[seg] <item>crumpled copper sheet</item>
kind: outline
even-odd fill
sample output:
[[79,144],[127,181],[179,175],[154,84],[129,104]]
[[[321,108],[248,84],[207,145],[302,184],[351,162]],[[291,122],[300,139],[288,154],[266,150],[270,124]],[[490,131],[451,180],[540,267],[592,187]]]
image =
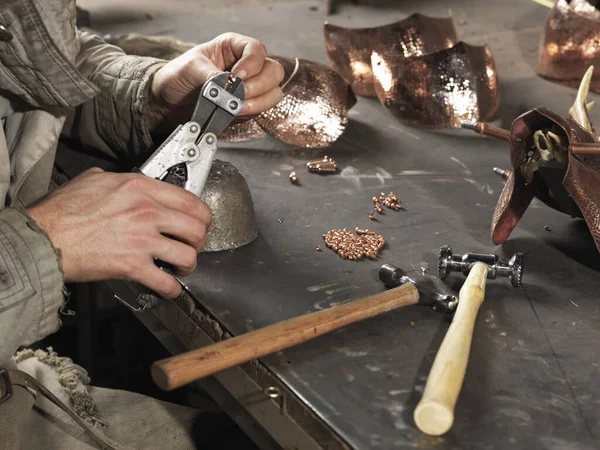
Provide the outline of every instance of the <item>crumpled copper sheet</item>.
[[271,56],[283,65],[285,72],[283,97],[279,104],[247,122],[230,127],[221,134],[220,139],[231,142],[239,142],[264,136],[266,134],[287,144],[301,147],[318,148],[328,147],[340,137],[348,124],[347,112],[356,102],[356,98],[345,81],[335,72],[322,64],[302,59],[297,60],[283,57]]
[[[597,137],[572,120],[564,119],[546,108],[537,108],[522,115],[515,120],[511,128],[511,151],[510,156],[513,170],[501,194],[495,209],[491,229],[492,242],[497,245],[502,244],[509,236],[518,223],[534,196],[540,198],[539,193],[544,191],[539,184],[540,180],[528,184],[521,171],[521,166],[533,145],[533,134],[537,129],[548,128],[558,129],[567,140],[569,146],[574,143],[597,143]],[[569,162],[562,184],[580,209],[591,232],[597,248],[600,253],[600,183],[600,156],[585,156],[573,155],[569,147]],[[541,197],[542,201],[552,206],[550,202]]]
[[[540,45],[538,61],[538,74],[543,77],[573,87],[577,87],[586,70],[591,65],[600,65],[600,12],[593,3],[585,0],[559,0],[551,12]],[[600,74],[592,79],[591,88],[593,92],[600,92]]]
[[376,97],[371,60],[371,53],[386,54],[394,60],[404,58],[418,56],[453,46],[458,41],[452,18],[433,18],[418,14],[413,14],[407,18],[391,24],[379,27],[352,29],[336,26],[326,23],[324,29],[325,43],[330,63],[334,70],[339,73],[357,95]]
[[453,47],[410,58],[394,58],[392,52],[373,52],[372,61],[376,92],[382,104],[396,117],[407,125],[430,128],[459,128],[461,121],[490,121],[497,117],[500,99],[497,74],[492,55],[487,46],[473,46],[460,42]]

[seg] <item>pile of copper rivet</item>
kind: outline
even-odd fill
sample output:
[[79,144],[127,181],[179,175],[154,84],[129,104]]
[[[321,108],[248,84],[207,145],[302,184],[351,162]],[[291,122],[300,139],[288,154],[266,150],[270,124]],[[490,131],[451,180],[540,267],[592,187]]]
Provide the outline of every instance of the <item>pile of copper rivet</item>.
[[337,230],[332,230],[322,236],[326,246],[337,252],[342,259],[359,260],[366,256],[367,258],[376,259],[379,252],[386,242],[383,237],[375,232],[367,229],[363,230],[357,227],[354,233],[347,229]]
[[383,210],[382,205],[388,207],[386,208],[397,210],[402,209],[402,205],[399,201],[395,193],[391,192],[387,196],[382,192],[379,198],[377,197],[373,197],[372,200],[375,206],[375,209],[378,213],[383,214]]

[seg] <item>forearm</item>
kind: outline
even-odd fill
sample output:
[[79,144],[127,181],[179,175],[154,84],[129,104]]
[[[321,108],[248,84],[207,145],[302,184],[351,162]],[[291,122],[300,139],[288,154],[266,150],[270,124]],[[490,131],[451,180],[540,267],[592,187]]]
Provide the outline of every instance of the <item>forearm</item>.
[[153,150],[153,142],[147,124],[148,104],[151,82],[154,75],[166,62],[158,59],[127,55],[118,47],[107,44],[98,36],[84,31],[80,32],[81,48],[75,62],[77,69],[100,89],[100,93],[92,100],[83,104],[69,114],[63,131],[64,135],[79,140],[85,148],[94,148],[115,159],[130,161]]
[[6,363],[20,346],[35,342],[56,331],[60,325],[58,312],[63,303],[63,277],[58,256],[48,238],[35,224],[31,219],[14,209],[6,208],[0,212],[0,366]]

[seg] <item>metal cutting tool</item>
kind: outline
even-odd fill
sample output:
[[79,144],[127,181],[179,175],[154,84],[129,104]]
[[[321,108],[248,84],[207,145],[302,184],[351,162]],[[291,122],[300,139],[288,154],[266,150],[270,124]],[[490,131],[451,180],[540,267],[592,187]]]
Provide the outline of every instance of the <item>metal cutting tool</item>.
[[[181,187],[200,197],[204,189],[217,149],[217,136],[237,117],[243,106],[245,98],[245,89],[242,80],[229,72],[224,72],[209,79],[202,88],[190,121],[177,127],[173,132],[139,169],[134,169],[134,171],[167,183]],[[156,306],[160,298],[154,294],[146,293],[138,296],[133,304],[115,295],[115,298],[135,312]],[[172,268],[166,263],[156,260],[156,265],[172,274]],[[178,280],[184,289],[188,288]]]

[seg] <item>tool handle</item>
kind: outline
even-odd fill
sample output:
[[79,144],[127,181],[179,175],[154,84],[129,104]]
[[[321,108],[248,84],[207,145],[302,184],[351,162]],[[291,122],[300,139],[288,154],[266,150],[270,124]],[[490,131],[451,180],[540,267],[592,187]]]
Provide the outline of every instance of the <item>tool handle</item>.
[[414,419],[419,429],[426,434],[437,436],[446,433],[452,426],[454,419],[454,410],[464,379],[469,356],[475,322],[478,311],[484,299],[488,267],[482,263],[476,263],[472,268],[459,294],[458,306],[452,322],[436,356],[429,375],[422,398],[414,411]]
[[416,304],[419,300],[419,294],[414,284],[408,283],[399,287],[358,300],[324,310],[307,314],[287,320],[205,347],[197,349],[156,362],[152,365],[151,374],[154,381],[161,389],[169,391],[217,372],[307,341],[355,322],[387,312],[396,308]]

